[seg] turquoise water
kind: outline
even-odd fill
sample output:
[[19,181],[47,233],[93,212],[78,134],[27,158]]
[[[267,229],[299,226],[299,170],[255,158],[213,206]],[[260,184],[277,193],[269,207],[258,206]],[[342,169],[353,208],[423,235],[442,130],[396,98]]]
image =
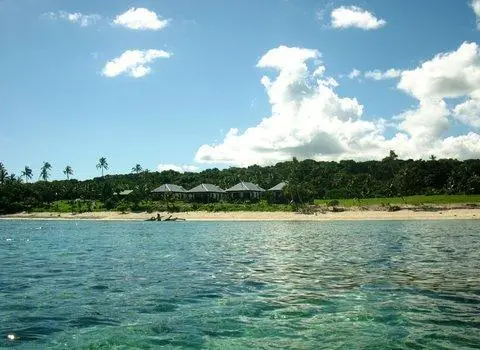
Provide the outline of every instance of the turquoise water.
[[296,222],[166,223],[144,222],[0,221],[0,347],[31,348],[143,349],[163,347],[170,348],[217,348],[378,349],[427,348],[464,349],[480,347],[480,221],[341,222],[321,223]]

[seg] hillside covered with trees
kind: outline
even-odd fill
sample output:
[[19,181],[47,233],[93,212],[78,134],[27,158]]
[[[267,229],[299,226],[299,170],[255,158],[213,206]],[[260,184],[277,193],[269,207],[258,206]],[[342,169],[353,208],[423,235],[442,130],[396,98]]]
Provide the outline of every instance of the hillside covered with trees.
[[[453,194],[480,194],[480,160],[435,159],[432,155],[431,160],[400,160],[392,150],[389,156],[380,161],[370,161],[358,162],[351,160],[336,162],[325,162],[310,160],[299,161],[295,159],[270,166],[250,166],[246,168],[210,169],[195,173],[180,173],[173,171],[154,172],[142,171],[140,165],[135,165],[130,174],[116,175],[107,175],[84,181],[72,179],[73,171],[69,166],[64,172],[68,180],[56,181],[48,181],[51,166],[47,161],[42,167],[39,181],[31,183],[27,181],[32,178],[31,169],[26,167],[20,178],[12,174],[0,163],[0,214],[31,210],[47,206],[56,201],[92,201],[101,205],[103,209],[113,209],[118,207],[120,200],[115,194],[123,190],[130,189],[134,190],[129,200],[135,203],[136,208],[142,209],[141,202],[160,200],[150,191],[164,183],[177,184],[189,189],[203,183],[213,183],[225,189],[241,181],[253,182],[267,190],[283,180],[289,181],[285,193],[288,198],[298,202],[311,202],[315,199],[330,199],[388,197],[418,195]],[[102,170],[109,168],[106,160],[102,157],[97,167]]]

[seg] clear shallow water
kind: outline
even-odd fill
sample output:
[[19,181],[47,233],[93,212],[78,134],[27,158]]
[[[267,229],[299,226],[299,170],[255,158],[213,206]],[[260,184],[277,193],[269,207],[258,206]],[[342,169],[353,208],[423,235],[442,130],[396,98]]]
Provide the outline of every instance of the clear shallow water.
[[[394,348],[475,348],[480,346],[480,223],[476,221],[343,222],[321,223],[296,222],[166,223],[144,222],[114,222],[0,221],[0,347],[29,348],[175,348],[346,348],[381,349]],[[13,334],[19,339],[9,342],[7,334]]]

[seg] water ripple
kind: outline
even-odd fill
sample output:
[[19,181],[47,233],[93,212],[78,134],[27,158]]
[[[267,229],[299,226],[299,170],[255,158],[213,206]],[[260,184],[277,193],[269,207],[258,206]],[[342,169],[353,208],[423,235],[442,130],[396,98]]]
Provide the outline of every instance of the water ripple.
[[0,223],[0,347],[31,348],[144,348],[167,347],[192,348],[363,348],[367,349],[480,348],[480,238],[477,221],[288,223],[267,222],[207,223],[179,223],[168,225],[145,223],[6,221]]

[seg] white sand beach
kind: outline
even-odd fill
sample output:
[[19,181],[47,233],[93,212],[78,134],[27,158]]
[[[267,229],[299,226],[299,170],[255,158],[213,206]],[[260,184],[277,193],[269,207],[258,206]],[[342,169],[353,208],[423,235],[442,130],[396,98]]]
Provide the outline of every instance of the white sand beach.
[[[330,212],[311,214],[302,214],[291,212],[247,212],[243,211],[235,212],[203,212],[199,211],[193,212],[171,213],[159,213],[163,219],[170,216],[191,221],[321,221],[344,220],[443,220],[466,219],[480,219],[480,208],[474,209],[449,209],[434,211],[416,211],[405,209],[399,211],[393,212],[374,210],[348,210],[341,212]],[[0,216],[0,219],[34,219],[57,220],[146,220],[157,214],[144,212],[140,213],[125,213],[109,211],[107,212],[91,212],[78,214],[41,212],[35,213],[22,213]]]

